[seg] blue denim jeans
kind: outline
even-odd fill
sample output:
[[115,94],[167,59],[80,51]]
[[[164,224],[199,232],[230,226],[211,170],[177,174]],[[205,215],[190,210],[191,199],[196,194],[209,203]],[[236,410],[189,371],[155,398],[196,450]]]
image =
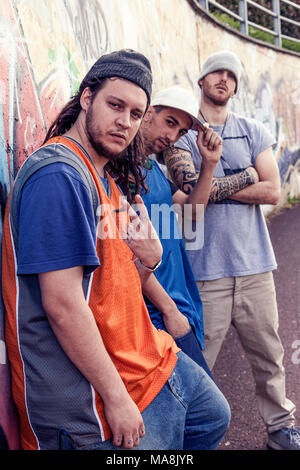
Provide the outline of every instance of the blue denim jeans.
[[[227,401],[216,385],[203,369],[180,350],[178,354],[178,360],[174,369],[167,382],[156,397],[142,413],[146,431],[145,437],[141,439],[139,446],[132,449],[136,450],[215,450],[228,429],[230,418],[230,410]],[[73,443],[68,435],[64,434],[61,438],[61,450],[121,450],[121,448],[113,445],[110,440],[96,443],[91,446],[77,446]]]
[[178,347],[187,355],[203,368],[212,379],[214,380],[211,370],[210,370],[204,357],[199,343],[195,334],[192,327],[191,327],[189,331],[185,334],[183,336],[177,337],[174,339]]

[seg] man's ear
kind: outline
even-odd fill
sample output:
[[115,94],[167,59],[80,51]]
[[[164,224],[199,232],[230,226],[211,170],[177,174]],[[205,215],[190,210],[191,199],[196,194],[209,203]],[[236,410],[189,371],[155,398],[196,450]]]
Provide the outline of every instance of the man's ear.
[[89,87],[86,87],[83,91],[80,98],[80,102],[82,110],[87,111],[91,101],[92,93]]

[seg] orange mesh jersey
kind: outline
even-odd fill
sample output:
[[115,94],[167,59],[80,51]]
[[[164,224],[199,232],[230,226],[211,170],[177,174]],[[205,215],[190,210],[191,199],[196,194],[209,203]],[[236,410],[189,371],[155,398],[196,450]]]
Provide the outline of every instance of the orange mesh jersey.
[[[16,235],[17,229],[11,216],[13,203],[11,196],[8,202],[3,231],[3,294],[6,311],[6,341],[12,372],[13,395],[20,417],[21,441],[23,449],[57,449],[59,430],[65,429],[78,444],[85,446],[110,438],[111,434],[103,412],[103,402],[98,394],[63,352],[51,329],[41,303],[37,274],[29,276],[17,276],[18,259]],[[96,172],[85,151],[73,141],[62,136],[50,140],[26,161],[24,165],[30,165],[30,159],[46,153],[59,156],[65,155],[72,159],[79,159],[89,171],[96,186],[101,204],[101,213],[97,235],[97,252],[101,265],[83,281],[84,294],[93,314],[107,350],[129,393],[141,412],[150,404],[166,382],[176,363],[178,349],[171,337],[163,331],[156,330],[151,321],[143,299],[139,275],[133,262],[133,254],[120,235],[119,226],[122,220],[115,220],[115,209],[119,208],[121,194],[112,178],[108,176],[111,190],[108,197],[99,180]],[[21,167],[16,182],[24,174]],[[104,236],[102,231],[115,234],[114,236]],[[101,357],[98,365],[101,369]]]

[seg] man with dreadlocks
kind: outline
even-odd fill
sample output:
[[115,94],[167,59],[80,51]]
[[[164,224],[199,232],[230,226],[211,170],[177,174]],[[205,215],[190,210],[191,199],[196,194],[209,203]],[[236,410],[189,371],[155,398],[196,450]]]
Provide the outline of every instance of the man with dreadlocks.
[[131,172],[136,176],[138,192],[143,184],[141,169],[142,150],[138,133],[140,124],[150,102],[152,77],[149,61],[141,54],[131,50],[121,50],[102,56],[86,75],[76,96],[67,104],[49,130],[45,144],[30,156],[19,171],[10,196],[6,214],[3,241],[3,293],[6,310],[6,341],[12,372],[13,396],[19,412],[22,449],[120,449],[215,449],[226,431],[229,420],[229,407],[223,395],[199,366],[179,350],[171,336],[153,327],[143,297],[138,269],[151,275],[161,258],[162,250],[160,242],[152,227],[140,196],[134,197],[139,206],[140,217],[133,211],[128,218],[120,201],[121,193],[106,170],[108,166],[123,183]]

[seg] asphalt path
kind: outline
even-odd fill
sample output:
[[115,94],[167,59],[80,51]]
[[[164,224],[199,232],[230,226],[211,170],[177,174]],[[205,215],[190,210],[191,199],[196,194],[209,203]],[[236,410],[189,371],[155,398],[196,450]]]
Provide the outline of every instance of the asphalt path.
[[[284,209],[277,215],[270,218],[268,226],[278,265],[278,269],[274,273],[279,315],[279,332],[285,351],[284,365],[286,372],[286,396],[296,404],[296,423],[300,426],[300,205],[293,208]],[[241,346],[235,330],[232,326],[229,330],[213,370],[214,378],[230,404],[232,416],[229,430],[219,447],[220,450],[267,450],[267,436],[264,424],[259,413],[255,396],[255,385],[250,366]]]

